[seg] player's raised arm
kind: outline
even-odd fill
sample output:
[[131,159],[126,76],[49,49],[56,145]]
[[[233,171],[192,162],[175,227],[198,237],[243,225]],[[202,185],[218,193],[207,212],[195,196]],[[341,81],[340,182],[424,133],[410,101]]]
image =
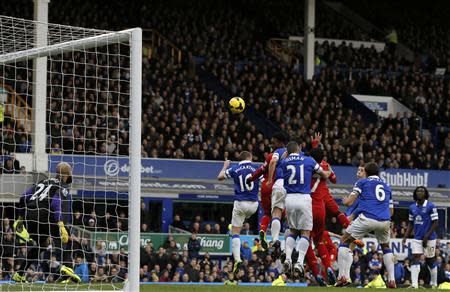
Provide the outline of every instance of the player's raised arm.
[[53,196],[51,200],[50,208],[53,212],[54,220],[58,225],[62,243],[67,244],[69,237],[64,221],[63,212],[68,210],[63,210],[63,198],[65,199],[69,194],[67,188],[72,182],[72,169],[70,165],[65,162],[61,162],[56,166],[56,170],[57,174],[56,177],[60,182],[59,190],[59,194]]
[[316,132],[313,138],[311,135],[311,144],[312,148],[316,148],[320,145],[322,136],[322,134],[318,132]]
[[274,154],[269,164],[268,173],[268,184],[272,184],[273,182],[275,172],[277,164],[279,160],[279,156]]
[[327,179],[328,179],[331,173],[332,172],[328,170],[324,170],[316,161],[316,163],[313,170],[314,170],[314,172],[318,173],[322,178]]
[[246,181],[247,184],[251,183],[251,182],[256,180],[260,178],[262,176],[266,169],[266,163],[265,163],[262,165],[254,172],[252,174]]
[[347,206],[351,206],[356,200],[360,194],[361,192],[361,182],[362,181],[358,180],[355,185],[352,191],[348,196],[344,197],[342,201],[343,205]]
[[219,173],[217,177],[218,180],[220,181],[224,180],[228,178],[227,173],[226,175],[227,169],[228,169],[231,162],[230,160],[226,160],[223,165],[223,167],[221,171]]

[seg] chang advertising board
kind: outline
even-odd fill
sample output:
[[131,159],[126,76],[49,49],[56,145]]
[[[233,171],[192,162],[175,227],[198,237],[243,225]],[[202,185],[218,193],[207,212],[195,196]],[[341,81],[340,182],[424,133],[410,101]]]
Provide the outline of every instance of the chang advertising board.
[[[126,253],[128,250],[128,233],[124,232],[117,233],[109,232],[97,232],[91,234],[91,243],[93,250],[98,242],[99,244],[104,247],[105,252],[110,253],[119,252],[122,248]],[[212,255],[228,255],[231,253],[230,244],[230,239],[228,235],[220,235],[198,234],[197,239],[199,240],[201,248],[200,250],[200,254],[210,253]],[[145,247],[147,244],[151,243],[156,250],[165,243],[169,235],[164,233],[140,233],[140,243],[141,247]],[[188,250],[188,245],[191,234],[170,234],[173,238],[177,245],[177,248],[181,251]]]

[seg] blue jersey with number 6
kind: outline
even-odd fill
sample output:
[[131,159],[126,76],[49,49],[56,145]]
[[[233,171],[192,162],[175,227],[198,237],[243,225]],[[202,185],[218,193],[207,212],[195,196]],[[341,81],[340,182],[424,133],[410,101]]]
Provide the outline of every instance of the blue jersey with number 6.
[[229,179],[233,178],[235,191],[234,200],[237,201],[258,201],[259,181],[257,180],[248,184],[246,182],[247,178],[251,177],[253,172],[257,170],[250,160],[244,160],[235,165],[232,166],[225,171],[225,177]]
[[321,167],[313,158],[296,153],[292,153],[286,158],[281,162],[280,168],[282,169],[284,182],[284,187],[287,194],[292,193],[311,194],[311,183],[312,175],[313,171],[317,172]]
[[358,180],[353,188],[353,192],[359,194],[358,213],[363,214],[367,217],[379,221],[383,221],[390,220],[390,210],[393,206],[393,204],[390,185],[388,185],[382,180],[377,176],[369,176],[369,177]]

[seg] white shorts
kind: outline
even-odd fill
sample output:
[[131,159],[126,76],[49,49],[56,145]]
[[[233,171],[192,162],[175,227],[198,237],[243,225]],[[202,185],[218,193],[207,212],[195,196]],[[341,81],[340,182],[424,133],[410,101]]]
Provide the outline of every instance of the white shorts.
[[234,201],[234,204],[232,214],[232,222],[231,222],[233,227],[242,227],[245,220],[246,219],[253,215],[258,209],[258,202],[256,201]]
[[427,243],[427,247],[425,248],[423,247],[422,240],[414,239],[412,241],[411,239],[411,244],[412,254],[424,254],[426,258],[431,258],[435,257],[436,251],[436,240],[428,240]]
[[313,227],[312,202],[311,196],[306,194],[288,194],[286,197],[286,213],[288,222],[290,229],[300,230],[311,231]]
[[360,214],[348,227],[346,230],[352,237],[356,239],[361,240],[370,232],[374,232],[375,236],[379,244],[389,243],[390,239],[390,220],[384,221],[379,221],[369,218],[362,214]]
[[275,207],[276,207],[282,210],[284,210],[285,206],[285,202],[286,192],[284,186],[284,180],[282,179],[277,179],[273,185],[271,199],[272,211],[272,213]]

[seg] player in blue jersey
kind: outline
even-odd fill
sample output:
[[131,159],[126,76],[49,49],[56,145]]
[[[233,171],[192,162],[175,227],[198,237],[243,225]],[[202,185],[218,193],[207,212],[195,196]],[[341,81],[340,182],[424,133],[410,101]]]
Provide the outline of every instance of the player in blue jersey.
[[[311,180],[314,171],[327,179],[331,172],[324,172],[318,163],[312,158],[301,153],[299,146],[296,142],[289,142],[287,146],[287,151],[288,155],[280,164],[280,168],[282,172],[283,186],[286,192],[285,204],[287,217],[290,228],[290,232],[286,239],[286,259],[284,263],[284,269],[285,273],[297,273],[302,277],[304,273],[303,264],[305,256],[309,246],[310,238],[310,233],[313,227],[312,202],[311,195]],[[294,267],[292,267],[292,255],[296,242],[297,236],[301,236],[297,247],[299,255]]]
[[[348,218],[349,221],[353,221],[357,216],[357,209],[359,201],[360,200],[356,199],[351,206],[349,206],[345,212],[345,214]],[[359,166],[357,172],[357,179],[367,178],[366,177],[364,166]]]
[[279,240],[279,236],[281,229],[281,220],[283,211],[285,207],[284,201],[286,193],[283,186],[283,182],[282,173],[280,167],[280,162],[283,155],[286,151],[285,146],[288,140],[287,135],[281,132],[273,134],[271,141],[271,146],[274,151],[268,167],[268,182],[266,183],[269,188],[272,187],[271,204],[272,211],[271,230],[272,239],[274,250],[271,257],[278,258],[281,254],[281,245]]
[[406,240],[410,235],[413,230],[414,232],[414,238],[411,242],[412,253],[414,258],[411,267],[411,283],[413,288],[418,288],[418,278],[420,271],[420,265],[419,261],[422,254],[426,256],[426,262],[430,271],[431,277],[430,283],[432,287],[437,287],[437,268],[435,260],[436,244],[436,240],[437,236],[435,231],[438,226],[438,213],[436,207],[432,202],[428,201],[429,197],[429,191],[423,186],[419,186],[413,191],[414,204],[410,205],[409,210],[409,223],[403,240],[403,244],[406,244]]
[[241,244],[239,235],[244,222],[248,218],[258,211],[258,202],[259,180],[253,181],[247,184],[247,180],[257,168],[252,163],[252,154],[247,151],[243,151],[239,156],[239,163],[230,167],[230,160],[225,161],[223,167],[218,176],[218,180],[233,179],[234,183],[234,204],[232,214],[232,253],[234,260],[234,266],[233,271],[236,275],[242,263],[240,255]]
[[341,238],[338,253],[339,276],[336,286],[348,286],[350,283],[350,269],[353,259],[352,252],[348,245],[356,239],[361,240],[370,232],[374,232],[376,238],[383,250],[383,261],[388,274],[388,288],[396,288],[394,273],[394,260],[392,252],[389,245],[390,239],[390,219],[393,213],[393,206],[391,190],[390,186],[379,178],[379,169],[377,163],[369,162],[364,166],[367,177],[357,181],[351,193],[343,199],[343,204],[350,207],[358,198],[358,216],[347,229]]

